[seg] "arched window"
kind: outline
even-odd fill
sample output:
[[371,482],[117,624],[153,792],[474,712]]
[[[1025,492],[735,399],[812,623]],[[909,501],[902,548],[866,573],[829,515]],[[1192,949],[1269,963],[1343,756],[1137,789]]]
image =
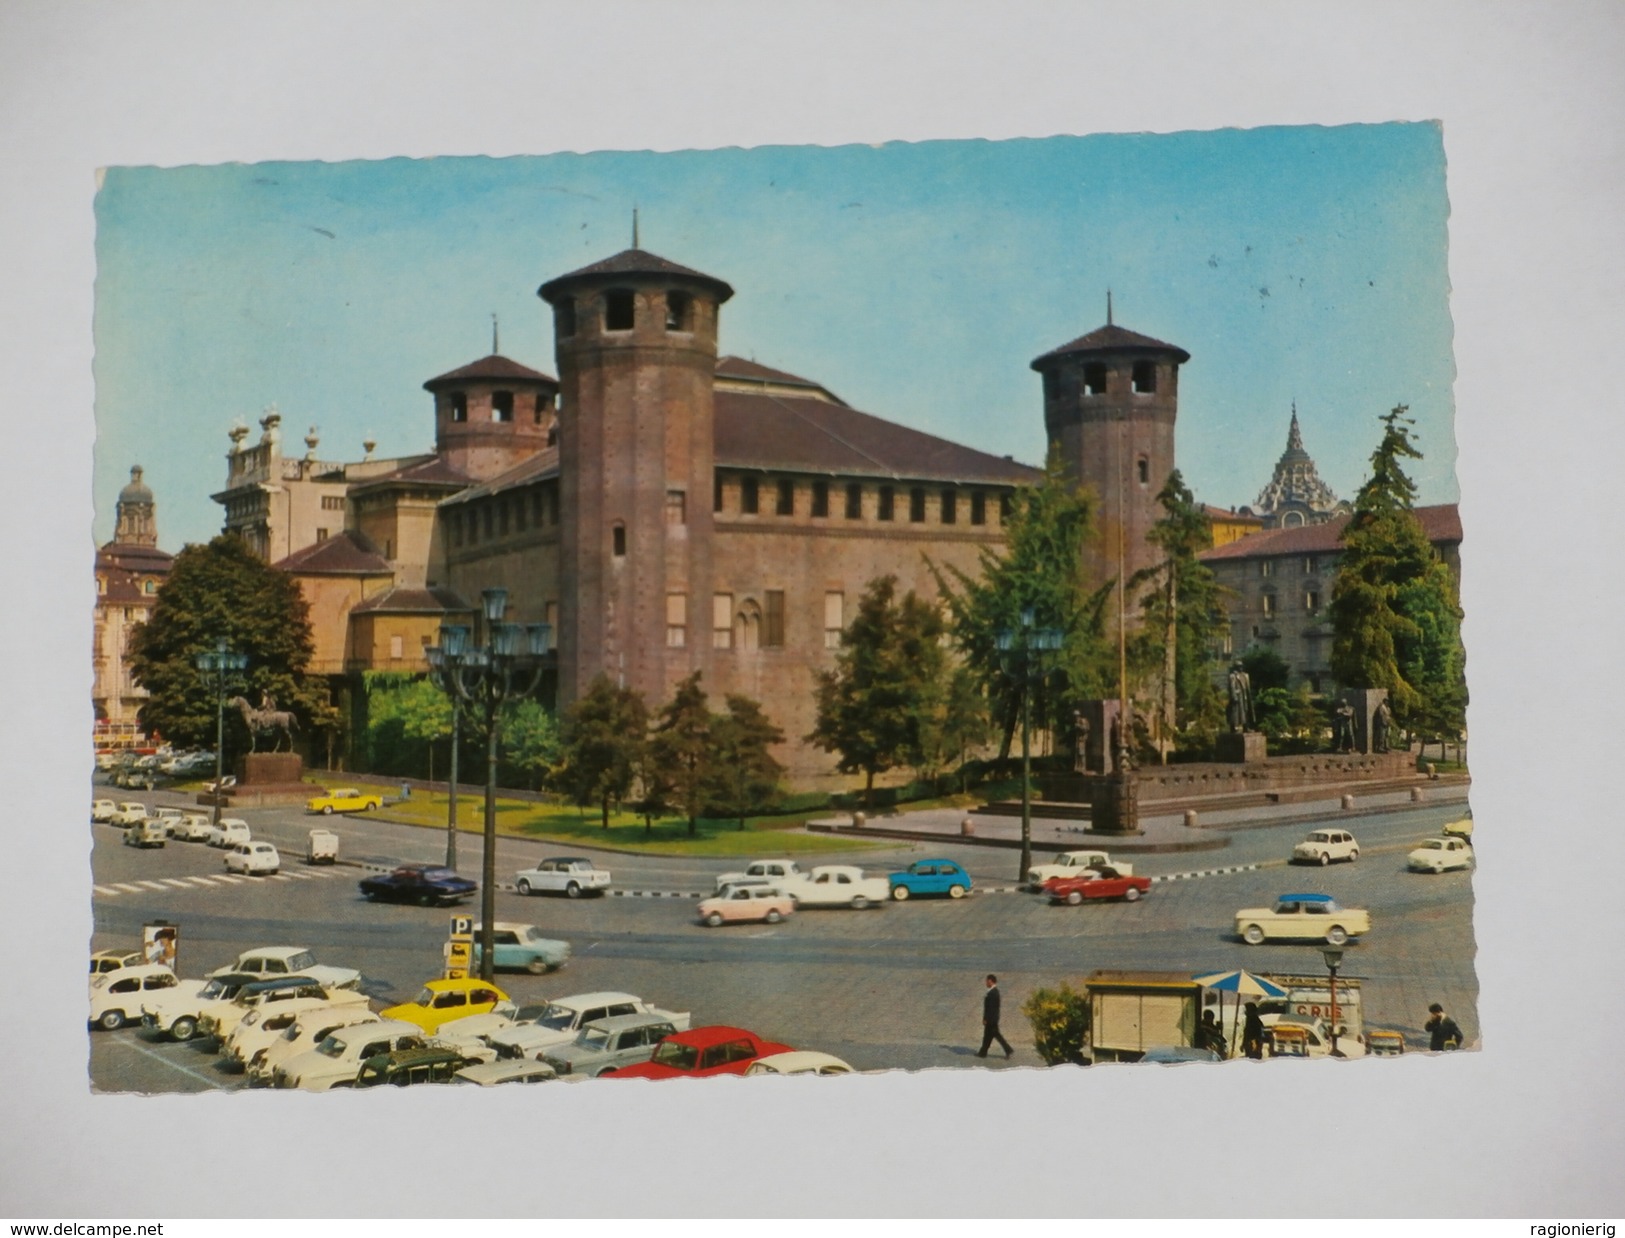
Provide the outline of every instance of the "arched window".
[[760,647],[761,624],[761,609],[754,599],[747,599],[741,606],[735,621],[735,647],[741,650],[756,650]]
[[512,422],[514,418],[514,394],[510,391],[493,391],[492,396],[492,421],[497,422]]

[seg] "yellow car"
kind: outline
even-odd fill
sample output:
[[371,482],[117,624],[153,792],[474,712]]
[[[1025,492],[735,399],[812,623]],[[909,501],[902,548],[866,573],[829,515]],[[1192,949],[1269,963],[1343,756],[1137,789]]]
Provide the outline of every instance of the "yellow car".
[[355,788],[337,788],[307,801],[306,808],[307,813],[321,813],[327,815],[337,812],[371,811],[381,807],[383,798],[381,794],[361,791]]
[[397,1005],[381,1012],[383,1019],[410,1022],[433,1034],[442,1024],[452,1020],[490,1012],[500,1003],[509,1001],[508,995],[488,982],[475,978],[430,980],[413,1002]]

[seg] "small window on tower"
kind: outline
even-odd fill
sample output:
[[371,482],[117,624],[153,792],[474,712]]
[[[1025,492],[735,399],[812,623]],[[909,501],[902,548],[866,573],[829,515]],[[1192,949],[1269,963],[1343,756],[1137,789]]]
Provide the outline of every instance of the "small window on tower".
[[882,485],[878,492],[878,502],[877,519],[888,522],[894,520],[895,493],[892,487]]
[[1320,593],[1316,590],[1307,590],[1304,596],[1304,607],[1306,611],[1311,614],[1317,614],[1320,608]]
[[555,307],[555,319],[557,336],[562,339],[572,337],[577,331],[575,301],[567,297]]
[[666,295],[666,331],[671,332],[692,332],[693,301],[688,293],[677,291],[669,291]]
[[626,553],[626,531],[623,524],[615,524],[612,529],[612,552],[615,557],[624,557]]
[[924,489],[916,487],[910,490],[909,503],[909,517],[911,522],[919,523],[925,521],[926,503],[926,495]]
[[941,524],[955,524],[957,519],[957,492],[951,489],[944,489],[941,493],[940,502]]
[[1135,362],[1132,374],[1133,391],[1138,394],[1145,394],[1154,393],[1157,388],[1157,368],[1155,362],[1147,360]]
[[1260,596],[1261,613],[1267,618],[1272,617],[1275,613],[1275,609],[1276,599],[1274,594],[1266,593]]
[[749,476],[741,480],[741,511],[748,514],[757,514],[759,507],[758,480]]
[[812,488],[811,515],[816,518],[824,518],[829,516],[829,489],[828,482],[813,482]]
[[794,511],[794,482],[788,479],[780,479],[777,484],[776,514],[783,516],[792,515]]
[[845,509],[845,518],[850,519],[862,519],[862,504],[863,488],[860,483],[851,483],[846,486]]
[[986,497],[983,492],[977,491],[971,494],[971,502],[970,521],[972,525],[980,526],[986,524]]
[[493,391],[492,396],[492,421],[497,422],[512,422],[514,418],[514,394],[510,391]]
[[1142,456],[1137,459],[1137,476],[1139,484],[1143,487],[1148,485],[1150,479],[1148,458]]
[[449,398],[452,422],[467,422],[467,395],[463,392],[452,392]]
[[825,593],[824,632],[824,644],[826,649],[838,649],[841,643],[844,615],[844,592],[830,591]]
[[1099,362],[1086,364],[1083,371],[1084,393],[1092,396],[1105,394],[1107,387],[1107,368],[1105,364]]
[[632,330],[634,326],[634,293],[629,290],[609,290],[604,295],[604,330],[609,331],[621,331]]
[[[325,542],[329,536],[329,530],[325,528],[316,528],[316,543]],[[150,587],[147,592],[151,592]]]

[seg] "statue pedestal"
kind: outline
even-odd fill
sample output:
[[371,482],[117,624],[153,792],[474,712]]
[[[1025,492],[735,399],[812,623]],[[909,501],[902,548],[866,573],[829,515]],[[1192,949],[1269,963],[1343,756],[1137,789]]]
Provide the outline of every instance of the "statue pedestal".
[[224,792],[223,807],[232,808],[303,804],[311,797],[313,789],[302,781],[302,759],[298,753],[273,753],[249,753],[240,758],[236,767],[237,783]]
[[1261,732],[1223,732],[1216,738],[1215,757],[1219,763],[1251,763],[1265,761],[1267,754],[1266,738]]
[[1089,833],[1138,834],[1142,832],[1138,825],[1138,781],[1131,772],[1093,778]]

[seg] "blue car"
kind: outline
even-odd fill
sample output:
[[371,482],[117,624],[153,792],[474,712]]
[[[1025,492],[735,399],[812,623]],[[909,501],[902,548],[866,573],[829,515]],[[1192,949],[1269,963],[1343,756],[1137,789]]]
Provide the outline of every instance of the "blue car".
[[[493,926],[494,965],[498,969],[523,969],[537,975],[561,967],[570,959],[571,947],[567,942],[544,937],[538,928],[533,925],[498,921]],[[480,924],[475,925],[472,955],[474,968],[478,968],[482,957]]]
[[889,874],[892,898],[900,902],[914,895],[946,895],[956,899],[964,897],[972,889],[972,879],[957,862],[947,859],[926,859],[912,864],[906,871]]
[[387,874],[366,878],[359,882],[360,893],[368,900],[417,903],[426,906],[458,902],[471,898],[478,890],[477,884],[441,866],[422,864],[403,864]]

